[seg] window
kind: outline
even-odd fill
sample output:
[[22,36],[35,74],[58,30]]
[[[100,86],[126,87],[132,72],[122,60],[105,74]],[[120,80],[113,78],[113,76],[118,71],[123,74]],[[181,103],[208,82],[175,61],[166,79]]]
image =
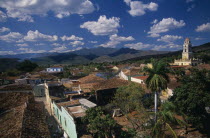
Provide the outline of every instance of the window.
[[66,118],[64,118],[65,123],[65,127],[66,125],[67,127]]

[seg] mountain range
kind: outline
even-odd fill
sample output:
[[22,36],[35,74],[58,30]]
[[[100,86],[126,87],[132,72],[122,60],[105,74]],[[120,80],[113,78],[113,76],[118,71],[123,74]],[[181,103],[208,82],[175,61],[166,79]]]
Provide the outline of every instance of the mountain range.
[[77,51],[65,53],[57,53],[52,55],[41,57],[31,58],[31,60],[37,63],[42,65],[45,64],[86,64],[92,62],[97,63],[108,62],[112,62],[125,60],[138,57],[149,55],[154,55],[168,53],[167,51],[157,51],[149,50],[147,51],[137,50],[126,48],[117,49],[113,48],[107,48],[99,47],[101,48],[83,49]]
[[[97,47],[99,48],[95,48],[89,49],[85,48],[75,51],[64,53],[31,53],[12,55],[8,55],[0,56],[0,58],[13,58],[21,60],[28,59],[41,65],[54,64],[86,64],[91,62],[95,63],[110,62],[120,61],[136,59],[147,58],[157,56],[167,56],[181,53],[181,49],[180,51],[164,51],[144,50],[138,50],[126,48],[116,49],[118,48],[111,48]],[[202,45],[193,47],[193,52],[205,51],[210,49],[210,43],[207,43]]]

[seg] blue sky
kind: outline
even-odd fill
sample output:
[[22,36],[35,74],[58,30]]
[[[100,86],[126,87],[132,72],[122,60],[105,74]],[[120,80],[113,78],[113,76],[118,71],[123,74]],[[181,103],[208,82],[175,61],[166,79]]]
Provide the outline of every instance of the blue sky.
[[27,53],[60,52],[67,52],[81,49],[82,48],[107,47],[116,48],[126,47],[141,50],[163,50],[172,51],[182,49],[183,42],[186,37],[189,37],[194,46],[202,44],[210,41],[210,0],[0,0],[0,55],[10,54]]

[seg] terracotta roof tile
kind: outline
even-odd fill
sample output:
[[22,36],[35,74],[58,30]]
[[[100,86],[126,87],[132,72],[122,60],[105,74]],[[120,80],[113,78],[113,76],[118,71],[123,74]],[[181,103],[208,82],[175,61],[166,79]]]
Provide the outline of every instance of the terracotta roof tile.
[[148,77],[149,76],[136,76],[138,77],[134,77],[132,78],[140,79],[145,81]]
[[94,90],[102,90],[107,89],[118,88],[118,87],[127,85],[130,83],[128,81],[117,78],[113,78],[108,80],[103,81],[98,84],[94,86]]
[[79,79],[80,82],[83,83],[88,83],[95,82],[102,81],[106,80],[102,78],[95,75],[95,74],[91,74],[87,76]]

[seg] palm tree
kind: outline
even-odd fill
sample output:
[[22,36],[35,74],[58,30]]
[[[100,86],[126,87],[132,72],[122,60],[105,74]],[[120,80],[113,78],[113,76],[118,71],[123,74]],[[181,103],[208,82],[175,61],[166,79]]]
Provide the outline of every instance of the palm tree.
[[179,110],[177,110],[176,106],[171,102],[165,102],[165,103],[161,105],[161,108],[159,112],[158,113],[158,118],[157,122],[154,126],[152,130],[152,133],[154,137],[165,137],[165,132],[167,131],[172,133],[173,137],[177,138],[177,136],[175,132],[172,128],[171,125],[187,126],[185,125],[188,125],[184,122],[186,121],[181,120],[176,117],[177,113],[181,114],[180,113]]
[[167,62],[166,64],[163,60],[158,61],[154,60],[152,60],[152,66],[150,67],[145,67],[144,70],[146,72],[150,75],[149,76],[146,81],[147,88],[151,89],[155,94],[154,102],[155,104],[155,123],[157,120],[157,103],[158,93],[160,93],[162,89],[163,90],[167,89],[167,83],[169,82],[169,78],[167,74],[169,71],[168,66]]

